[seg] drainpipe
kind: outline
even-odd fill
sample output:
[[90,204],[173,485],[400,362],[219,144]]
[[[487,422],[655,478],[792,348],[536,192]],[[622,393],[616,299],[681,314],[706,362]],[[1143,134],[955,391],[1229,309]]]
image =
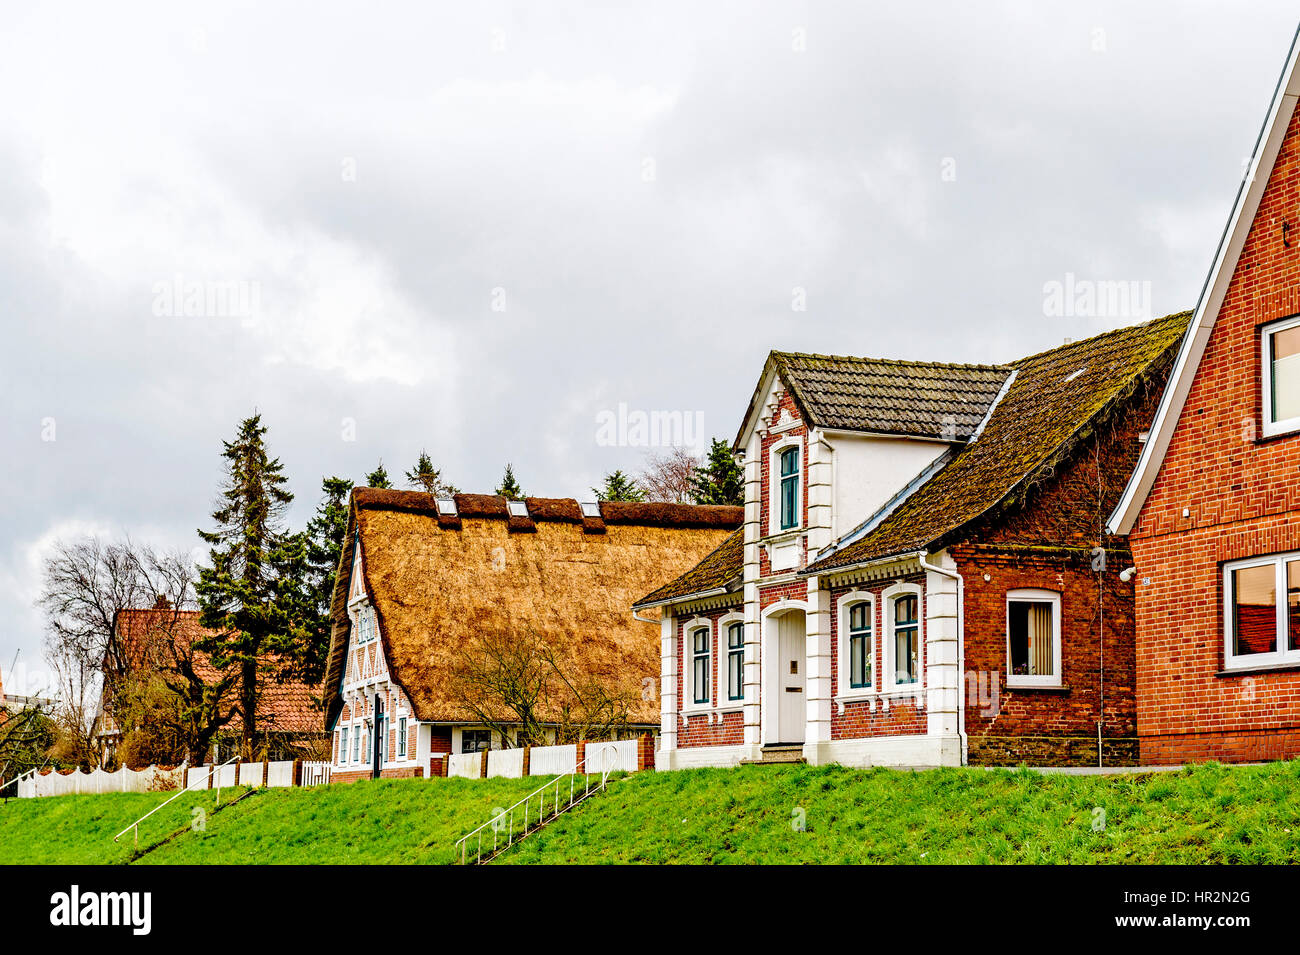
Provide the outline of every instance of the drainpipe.
[[918,551],[916,557],[924,568],[956,581],[957,587],[957,604],[956,611],[957,619],[958,667],[959,685],[957,689],[958,699],[958,732],[961,748],[961,763],[964,767],[968,762],[968,739],[966,731],[965,710],[965,701],[964,612],[964,578],[960,573],[929,563],[926,559],[928,555],[926,551]]

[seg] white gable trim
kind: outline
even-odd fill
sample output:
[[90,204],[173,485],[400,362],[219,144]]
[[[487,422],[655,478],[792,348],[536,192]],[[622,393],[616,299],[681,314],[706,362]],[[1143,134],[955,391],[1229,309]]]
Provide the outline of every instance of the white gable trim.
[[1258,139],[1247,176],[1242,180],[1232,215],[1222,235],[1214,263],[1204,285],[1191,325],[1184,337],[1169,382],[1162,397],[1152,428],[1126,489],[1108,523],[1109,533],[1129,534],[1157,476],[1224,299],[1264,191],[1300,95],[1300,78],[1296,72],[1300,29],[1294,37],[1265,122]]

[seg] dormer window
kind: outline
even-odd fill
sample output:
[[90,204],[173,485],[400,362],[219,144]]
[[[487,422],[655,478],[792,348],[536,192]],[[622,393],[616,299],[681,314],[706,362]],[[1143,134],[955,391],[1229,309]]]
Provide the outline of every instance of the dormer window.
[[1300,430],[1300,316],[1263,326],[1261,330],[1261,382],[1262,386],[1263,434],[1267,436]]
[[797,527],[799,523],[800,476],[799,471],[799,448],[795,446],[781,450],[778,456],[780,477],[778,497],[779,507],[779,529],[783,531]]

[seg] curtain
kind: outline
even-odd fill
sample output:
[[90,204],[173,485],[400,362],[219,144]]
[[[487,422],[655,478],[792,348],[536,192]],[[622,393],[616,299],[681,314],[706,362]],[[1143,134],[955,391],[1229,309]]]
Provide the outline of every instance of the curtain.
[[1054,676],[1053,656],[1052,605],[1045,603],[1030,603],[1027,608],[1027,632],[1029,644],[1030,674],[1041,676]]

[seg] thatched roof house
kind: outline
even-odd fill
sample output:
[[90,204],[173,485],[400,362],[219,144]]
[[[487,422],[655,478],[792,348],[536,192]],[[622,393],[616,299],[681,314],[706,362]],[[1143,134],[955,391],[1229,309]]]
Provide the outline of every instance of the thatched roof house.
[[326,678],[326,727],[335,732],[335,773],[352,764],[360,774],[373,770],[376,740],[387,739],[387,752],[380,746],[381,762],[394,771],[423,764],[428,753],[464,751],[482,745],[482,736],[460,732],[481,722],[464,705],[453,672],[466,647],[488,634],[528,634],[546,642],[569,671],[637,697],[631,717],[636,725],[657,726],[660,706],[653,694],[643,700],[642,684],[659,673],[659,627],[633,618],[630,605],[642,594],[700,561],[742,523],[743,508],[621,503],[582,504],[572,499],[531,498],[511,503],[500,497],[464,494],[438,501],[426,493],[362,488],[353,492],[347,537],[334,597],[334,631]]

